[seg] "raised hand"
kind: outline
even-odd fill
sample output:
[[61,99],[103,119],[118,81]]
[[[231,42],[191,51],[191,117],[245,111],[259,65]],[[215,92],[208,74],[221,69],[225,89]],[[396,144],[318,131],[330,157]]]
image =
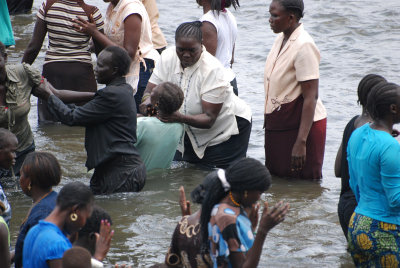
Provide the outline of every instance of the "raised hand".
[[260,204],[256,203],[258,204],[253,204],[251,210],[249,214],[249,218],[251,222],[252,226],[252,229],[255,230],[257,226],[259,217],[258,211],[259,213]]
[[268,208],[268,202],[264,202],[264,207],[258,231],[259,232],[266,234],[273,228],[280,223],[284,221],[286,215],[290,207],[288,203],[285,204],[281,201],[278,203],[271,209]]
[[114,234],[114,230],[111,230],[111,224],[107,221],[109,220],[103,220],[101,221],[100,230],[100,234],[96,232],[96,248],[94,256],[94,258],[100,261],[102,261],[106,256],[110,248],[112,238]]
[[186,200],[185,191],[183,186],[182,185],[179,189],[180,194],[179,203],[181,208],[182,216],[191,215],[191,206],[190,201],[188,201]]

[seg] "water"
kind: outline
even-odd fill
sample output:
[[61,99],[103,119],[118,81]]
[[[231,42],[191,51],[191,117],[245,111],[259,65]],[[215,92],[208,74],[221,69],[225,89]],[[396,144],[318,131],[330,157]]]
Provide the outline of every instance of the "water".
[[[306,29],[313,37],[322,54],[320,73],[320,95],[328,111],[328,123],[326,149],[323,171],[324,178],[321,183],[288,180],[275,178],[271,190],[261,198],[273,204],[282,199],[291,204],[291,209],[284,222],[271,231],[266,240],[259,267],[311,267],[315,266],[334,267],[353,267],[352,262],[346,250],[346,242],[341,230],[336,213],[341,180],[334,177],[333,169],[334,161],[345,124],[361,110],[356,104],[356,88],[361,78],[368,73],[377,73],[396,83],[400,83],[398,76],[400,72],[400,26],[397,21],[400,16],[400,2],[396,0],[386,0],[384,5],[371,0],[313,0],[305,0],[305,17],[303,21]],[[157,262],[163,262],[173,230],[180,217],[178,201],[178,187],[183,184],[189,193],[202,179],[207,172],[184,165],[174,165],[173,169],[150,173],[144,189],[141,193],[116,194],[104,197],[96,197],[96,202],[110,213],[114,222],[115,235],[107,259],[108,263],[128,263],[135,267],[147,267]],[[239,94],[253,108],[253,126],[248,155],[264,162],[263,139],[263,70],[266,57],[275,37],[268,25],[268,1],[255,0],[244,2],[239,10],[233,12],[238,22],[238,40],[236,45],[234,69],[237,75]],[[85,156],[82,128],[57,125],[41,127],[37,125],[36,107],[31,107],[30,120],[38,150],[54,152],[62,165],[63,177],[61,186],[76,179],[88,183],[90,176],[84,168]],[[159,23],[170,45],[174,43],[174,31],[181,22],[198,19],[203,12],[194,1],[164,0],[157,3],[161,14]],[[40,1],[35,1],[32,14],[11,17],[16,39],[16,47],[9,50],[9,62],[19,62],[30,39]],[[8,194],[14,210],[11,229],[12,241],[15,242],[20,224],[31,204],[31,200],[19,191],[10,189]],[[104,14],[107,3],[91,0],[88,4],[96,4]],[[40,69],[43,63],[44,49],[34,64]],[[32,104],[36,104],[36,99],[32,97]]]

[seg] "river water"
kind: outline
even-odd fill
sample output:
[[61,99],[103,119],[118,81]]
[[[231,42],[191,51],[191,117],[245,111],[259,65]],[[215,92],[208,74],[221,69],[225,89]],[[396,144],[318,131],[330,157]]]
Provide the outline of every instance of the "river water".
[[[400,0],[388,0],[383,2],[368,0],[305,0],[305,16],[303,20],[306,29],[313,37],[321,52],[320,81],[320,95],[328,111],[328,125],[325,158],[323,170],[324,179],[319,183],[274,178],[272,188],[261,198],[273,204],[281,200],[291,203],[291,209],[285,221],[270,232],[265,243],[259,267],[352,267],[352,261],[346,250],[346,242],[338,222],[337,205],[340,189],[340,179],[334,177],[333,168],[336,152],[339,145],[344,127],[350,118],[361,111],[356,102],[356,88],[361,78],[368,73],[377,73],[399,84],[400,40]],[[206,172],[191,166],[174,163],[173,168],[169,170],[150,172],[144,190],[140,193],[128,193],[96,197],[96,202],[111,214],[114,224],[115,234],[106,262],[111,263],[126,263],[136,267],[147,267],[163,260],[170,242],[170,237],[180,216],[178,201],[178,187],[184,185],[188,193],[201,181]],[[248,155],[264,162],[263,137],[263,107],[264,103],[263,74],[265,60],[275,37],[268,24],[269,1],[255,0],[244,2],[239,10],[233,12],[238,22],[238,39],[236,45],[234,70],[237,75],[240,96],[253,108],[253,127],[249,146]],[[37,150],[53,152],[61,163],[63,174],[62,185],[78,179],[88,184],[91,174],[85,171],[84,132],[82,128],[59,125],[41,126],[37,125],[36,100],[33,96],[30,122],[34,133]],[[194,1],[165,0],[157,2],[160,12],[159,24],[171,46],[174,42],[174,32],[179,23],[198,19],[203,13]],[[36,13],[41,3],[36,0],[31,14],[12,16],[12,22],[17,45],[9,50],[9,62],[19,62],[32,34]],[[20,224],[32,203],[19,189],[8,189],[8,196],[13,208],[13,218],[11,224],[12,241],[15,243]],[[107,4],[101,1],[88,0],[88,4],[96,4],[104,15]],[[38,69],[43,65],[44,46],[34,64]]]

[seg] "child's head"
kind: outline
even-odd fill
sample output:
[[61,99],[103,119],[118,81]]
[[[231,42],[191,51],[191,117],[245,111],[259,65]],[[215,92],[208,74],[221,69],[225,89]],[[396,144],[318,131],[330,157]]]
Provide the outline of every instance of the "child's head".
[[8,169],[15,164],[17,145],[18,147],[18,141],[16,136],[10,131],[6,129],[2,128],[0,128],[0,167],[6,169]]
[[55,156],[50,153],[46,152],[30,152],[26,157],[21,168],[20,185],[23,192],[29,196],[32,188],[35,187],[40,189],[46,191],[50,190],[53,186],[57,186],[60,182],[61,178],[61,168],[59,163]]
[[171,114],[178,110],[181,106],[183,102],[184,96],[183,92],[180,87],[172,83],[168,82],[165,82],[158,85],[152,90],[151,97],[151,101],[152,105],[157,107],[160,112],[167,115]]
[[62,267],[65,268],[91,268],[91,255],[88,250],[82,247],[76,246],[75,246],[70,249],[64,252],[62,260]]
[[100,233],[100,226],[102,220],[107,220],[112,225],[112,221],[110,215],[106,211],[100,207],[94,204],[93,209],[91,216],[87,219],[86,223],[83,228],[79,232],[77,241],[73,245],[78,245],[83,247],[87,249],[93,256],[95,252],[96,240],[96,233]]

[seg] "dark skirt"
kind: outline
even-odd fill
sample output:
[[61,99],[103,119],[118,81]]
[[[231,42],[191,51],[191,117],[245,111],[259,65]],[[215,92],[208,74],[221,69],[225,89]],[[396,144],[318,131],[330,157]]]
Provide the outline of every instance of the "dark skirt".
[[346,239],[347,239],[348,229],[350,219],[354,211],[357,206],[357,202],[354,193],[350,190],[341,195],[338,204],[338,211],[339,221]]
[[141,162],[137,155],[118,155],[106,162],[99,165],[95,170],[90,182],[90,187],[93,193],[97,195],[102,194],[108,194],[120,192],[139,192],[144,186],[146,178],[146,169],[144,163]]
[[250,135],[251,131],[252,123],[243,118],[236,116],[236,119],[239,131],[239,134],[233,135],[226,141],[220,144],[212,146],[208,146],[205,151],[204,155],[202,159],[198,158],[198,157],[194,151],[191,143],[189,137],[185,133],[184,148],[184,152],[183,157],[180,152],[177,152],[174,158],[175,161],[185,161],[191,163],[198,164],[207,168],[226,168],[232,163],[238,160],[246,157]]
[[[80,62],[52,62],[44,64],[43,69],[43,76],[57,89],[71,90],[81,92],[96,92],[97,88],[97,85],[93,70],[92,64]],[[56,121],[52,115],[49,112],[47,108],[47,101],[41,100],[43,99],[38,99],[38,118],[39,122],[43,123],[48,122],[52,122]],[[79,106],[85,103],[78,103]]]
[[303,103],[303,99],[301,96],[293,102],[287,104],[283,104],[279,110],[265,116],[265,164],[272,174],[281,177],[288,177],[315,180],[320,180],[322,177],[322,167],[324,155],[326,134],[326,118],[313,123],[308,136],[306,144],[306,161],[302,171],[291,171],[291,158],[292,150],[298,134],[300,124],[302,107]]

